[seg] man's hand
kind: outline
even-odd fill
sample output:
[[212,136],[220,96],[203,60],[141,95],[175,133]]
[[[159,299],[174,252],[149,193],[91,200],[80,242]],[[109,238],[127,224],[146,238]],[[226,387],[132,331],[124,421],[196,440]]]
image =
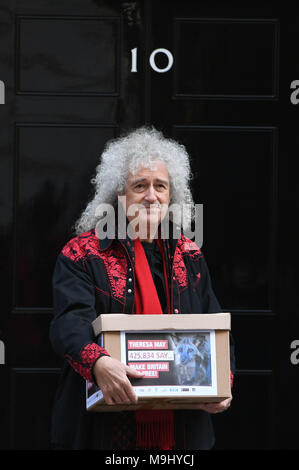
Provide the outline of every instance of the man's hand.
[[223,402],[215,403],[203,403],[199,405],[198,404],[198,409],[200,409],[213,414],[219,413],[227,410],[230,406],[232,399],[233,398],[228,398],[228,399],[221,401]]
[[120,361],[109,356],[101,356],[94,364],[93,371],[97,384],[100,388],[103,394],[105,401],[108,405],[121,404],[137,404],[138,399],[128,378],[127,375],[136,378],[142,378],[144,374],[120,362]]

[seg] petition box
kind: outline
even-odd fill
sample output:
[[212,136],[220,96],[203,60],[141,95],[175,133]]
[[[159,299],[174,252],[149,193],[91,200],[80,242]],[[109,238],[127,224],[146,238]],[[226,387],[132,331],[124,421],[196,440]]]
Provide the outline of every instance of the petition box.
[[230,313],[209,314],[151,315],[105,314],[99,316],[93,323],[94,332],[99,339],[98,343],[107,350],[110,355],[133,368],[145,373],[142,378],[130,378],[131,383],[138,398],[138,403],[133,405],[106,405],[101,389],[90,382],[86,382],[86,409],[92,411],[113,411],[147,409],[191,409],[201,402],[218,402],[231,397],[230,376],[230,358],[229,347]]

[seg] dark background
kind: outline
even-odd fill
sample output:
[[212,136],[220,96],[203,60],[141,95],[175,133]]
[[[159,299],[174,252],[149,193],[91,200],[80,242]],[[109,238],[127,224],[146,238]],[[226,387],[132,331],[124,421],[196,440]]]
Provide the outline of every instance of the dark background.
[[[152,124],[186,145],[192,159],[194,198],[204,206],[203,250],[211,272],[214,288],[224,311],[231,311],[233,333],[236,343],[237,363],[232,406],[228,412],[214,417],[218,449],[298,449],[298,367],[290,363],[291,341],[299,338],[297,295],[298,247],[298,179],[297,175],[299,107],[290,103],[291,81],[299,79],[299,5],[294,2],[264,2],[168,0],[161,1],[65,0],[0,0],[0,78],[5,84],[5,104],[0,106],[1,134],[0,138],[1,190],[1,277],[2,299],[0,337],[5,345],[5,365],[0,365],[1,449],[48,449],[51,407],[62,362],[53,353],[49,340],[49,325],[52,314],[51,278],[56,257],[64,245],[73,235],[71,228],[92,195],[90,182],[105,142],[125,130],[144,124]],[[155,72],[149,65],[149,56],[157,48],[167,48],[175,58],[172,68],[166,73]],[[131,72],[131,49],[137,48],[137,72]],[[168,64],[164,54],[156,54],[156,66],[162,68]]]

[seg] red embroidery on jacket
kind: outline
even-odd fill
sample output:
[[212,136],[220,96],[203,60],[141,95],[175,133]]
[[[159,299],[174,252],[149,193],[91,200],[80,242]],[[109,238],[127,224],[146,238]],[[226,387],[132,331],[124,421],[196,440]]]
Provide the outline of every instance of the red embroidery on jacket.
[[105,266],[110,285],[112,296],[123,303],[124,299],[126,286],[126,278],[127,264],[126,257],[120,245],[114,243],[111,248],[101,252],[99,249],[99,240],[93,231],[89,231],[84,233],[69,241],[63,249],[62,254],[76,262],[80,260],[84,261],[88,258],[93,258],[93,257],[101,259]]
[[175,253],[173,263],[173,269],[174,271],[175,277],[180,287],[183,288],[187,286],[187,273],[185,264],[183,260],[182,253],[180,250],[176,250]]
[[62,250],[62,254],[76,262],[82,259],[86,259],[89,255],[99,256],[99,241],[95,234],[91,231],[82,234],[74,238],[68,242]]
[[124,298],[126,285],[126,280],[127,264],[126,257],[121,247],[117,245],[103,253],[99,254],[104,263],[106,268],[112,292],[112,296],[118,300],[123,302]]
[[183,259],[183,255],[187,255],[193,257],[198,256],[201,252],[197,245],[186,237],[182,235],[181,239],[179,239],[176,248],[174,256],[173,267],[175,276],[180,288],[184,288],[187,287],[187,272],[185,264]]
[[76,361],[72,359],[70,355],[66,355],[65,357],[74,370],[87,380],[90,382],[93,382],[92,367],[95,361],[100,357],[104,355],[109,356],[106,350],[95,343],[89,343],[81,350],[80,355],[80,361]]

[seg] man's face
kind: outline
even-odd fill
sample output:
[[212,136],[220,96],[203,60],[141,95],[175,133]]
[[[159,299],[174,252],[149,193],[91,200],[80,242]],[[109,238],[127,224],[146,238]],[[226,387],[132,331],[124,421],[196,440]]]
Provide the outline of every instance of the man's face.
[[[139,232],[146,227],[147,235],[143,237],[148,239],[149,233],[149,229],[151,234],[155,233],[158,226],[166,214],[170,199],[170,186],[168,170],[165,164],[161,162],[154,162],[152,169],[141,167],[135,175],[129,174],[127,181],[125,190],[127,219],[131,222],[134,220],[134,225],[138,222]],[[136,210],[137,205],[141,205],[139,211]]]

